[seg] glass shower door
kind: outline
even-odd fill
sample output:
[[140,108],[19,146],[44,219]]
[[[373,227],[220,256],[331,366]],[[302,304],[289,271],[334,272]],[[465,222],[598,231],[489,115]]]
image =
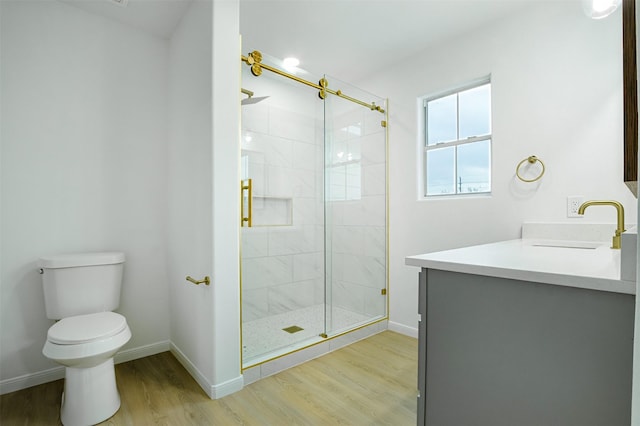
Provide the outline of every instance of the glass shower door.
[[[386,165],[387,149],[386,114],[371,109],[337,96],[328,96],[325,100],[325,237],[326,303],[325,325],[328,337],[386,317],[387,307],[387,176]],[[386,101],[332,77],[326,77],[331,88],[352,97],[374,103],[386,110]]]
[[[243,215],[248,218],[251,201],[251,228],[245,220],[241,232],[242,328],[243,352],[243,365],[247,367],[291,351],[309,342],[320,340],[324,330],[324,279],[323,142],[323,107],[312,89],[271,73],[264,73],[259,77],[252,76],[248,67],[243,67],[242,83],[245,93],[242,108],[242,183]],[[251,179],[251,198],[247,187]]]

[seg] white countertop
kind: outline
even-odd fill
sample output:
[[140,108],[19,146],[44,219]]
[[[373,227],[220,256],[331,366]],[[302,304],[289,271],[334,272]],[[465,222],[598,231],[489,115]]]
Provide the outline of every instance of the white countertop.
[[518,239],[406,257],[405,264],[411,266],[534,282],[635,295],[636,282],[620,280],[620,250],[610,249],[610,243],[598,242],[559,241],[536,239]]

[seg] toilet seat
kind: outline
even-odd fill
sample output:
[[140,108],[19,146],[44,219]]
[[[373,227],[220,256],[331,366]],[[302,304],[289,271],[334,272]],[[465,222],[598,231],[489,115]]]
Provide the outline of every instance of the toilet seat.
[[126,318],[123,316],[114,312],[100,312],[91,314],[81,315],[65,318],[61,320],[49,328],[47,335],[47,340],[52,343],[62,345],[73,345],[93,342],[94,341],[103,340],[116,335],[124,330],[127,326]]
[[[112,356],[125,344],[131,339],[131,332],[123,316],[112,312],[104,312],[97,314],[91,314],[65,318],[52,326],[49,331],[47,340],[44,345],[42,352],[46,357],[64,365],[68,361],[75,360],[82,363],[77,366],[85,368],[95,361],[95,357],[104,356]],[[87,319],[86,324],[97,324],[97,328],[91,332],[90,326],[84,327],[80,324]],[[52,338],[59,341],[64,343],[55,342]]]

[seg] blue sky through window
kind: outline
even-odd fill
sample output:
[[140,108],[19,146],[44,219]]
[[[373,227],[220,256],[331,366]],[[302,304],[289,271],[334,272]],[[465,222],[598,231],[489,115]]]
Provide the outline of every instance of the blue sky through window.
[[489,82],[448,95],[426,101],[426,147],[425,164],[426,196],[453,194],[490,192],[491,188],[491,86]]

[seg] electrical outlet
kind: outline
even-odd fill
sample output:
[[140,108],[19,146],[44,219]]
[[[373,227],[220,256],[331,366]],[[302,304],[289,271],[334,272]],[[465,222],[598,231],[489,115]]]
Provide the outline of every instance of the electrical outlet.
[[574,217],[576,218],[584,216],[578,214],[578,210],[580,206],[584,200],[584,196],[567,196],[567,217]]

